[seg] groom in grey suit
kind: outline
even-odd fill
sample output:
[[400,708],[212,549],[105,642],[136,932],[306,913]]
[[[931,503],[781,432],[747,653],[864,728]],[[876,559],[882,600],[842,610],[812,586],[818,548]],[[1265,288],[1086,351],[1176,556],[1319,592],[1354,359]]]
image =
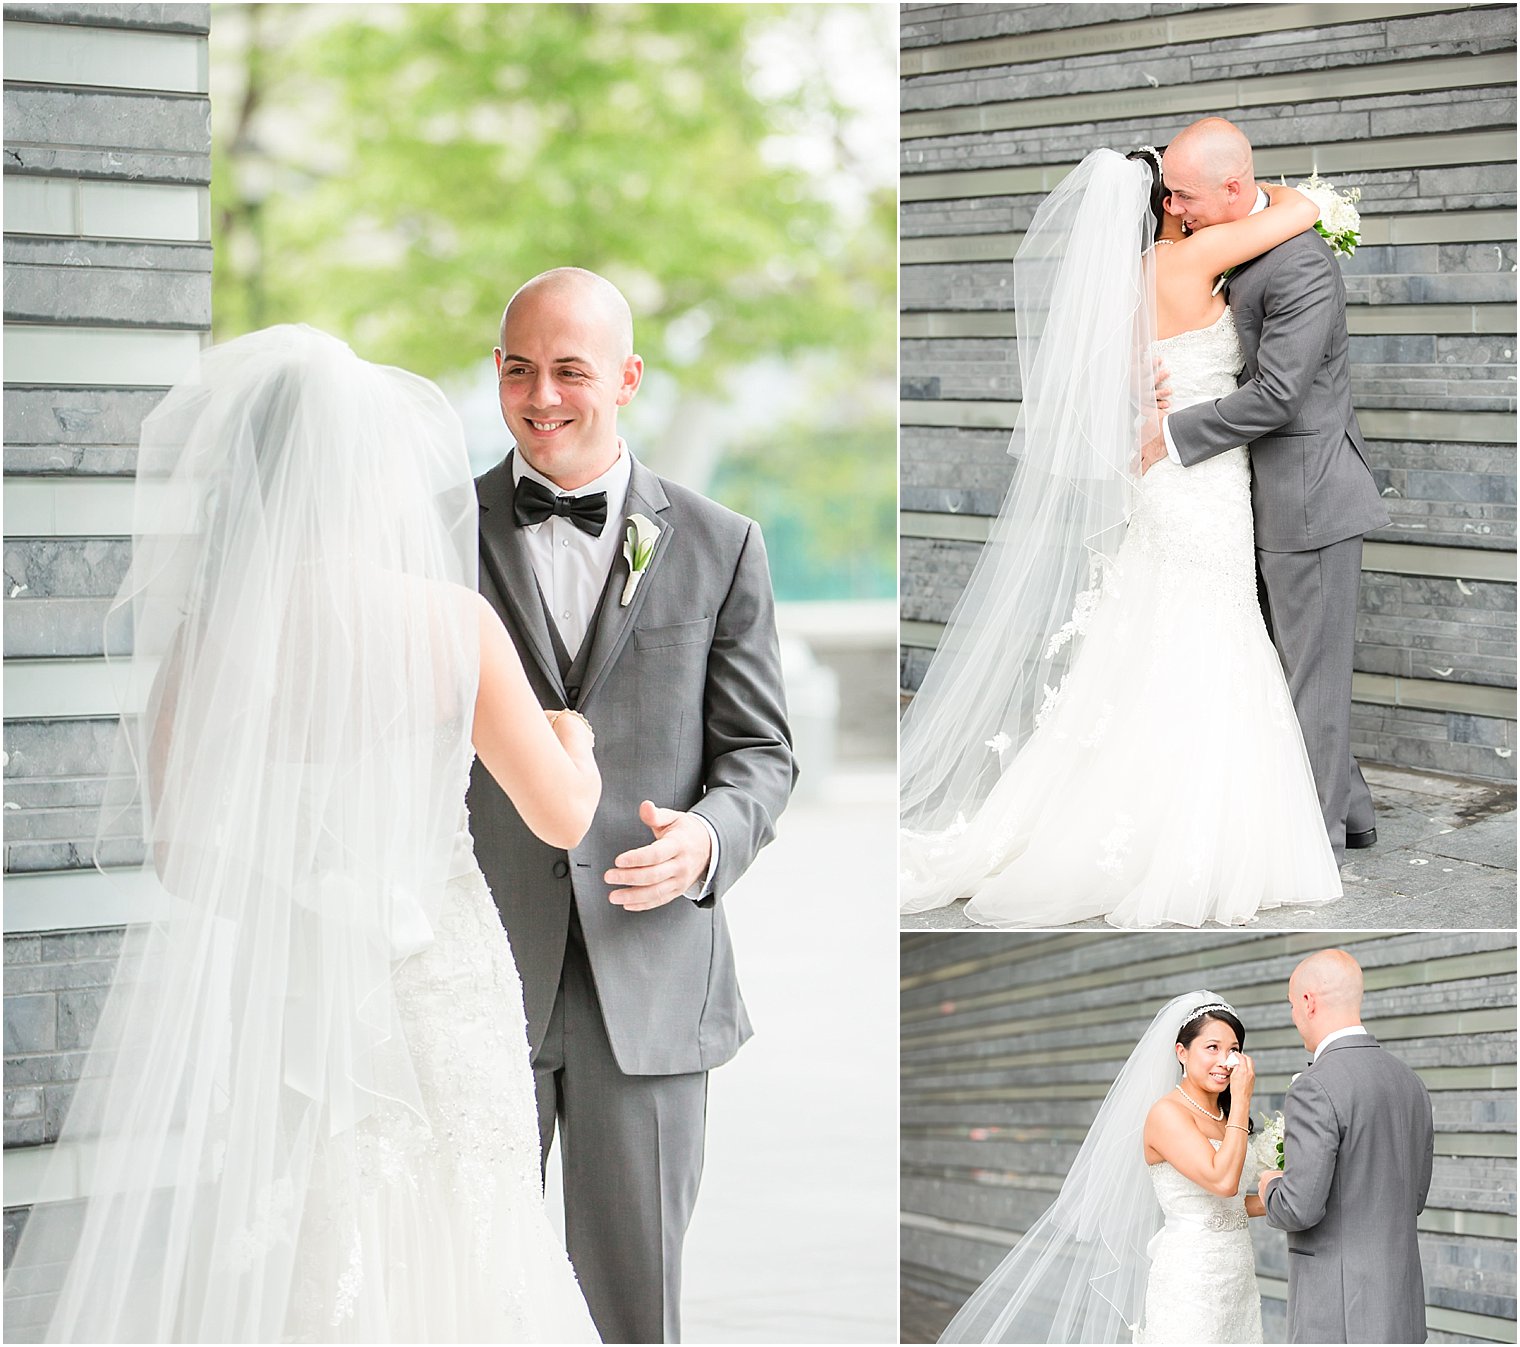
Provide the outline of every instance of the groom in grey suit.
[[1379,1045],[1360,1023],[1363,973],[1350,954],[1334,949],[1317,952],[1298,965],[1288,982],[1293,1021],[1314,1060],[1290,1085],[1285,1102],[1285,1170],[1262,1175],[1259,1190],[1269,1224],[1288,1232],[1288,1318],[1291,1343],[1420,1343],[1426,1340],[1425,1298],[1416,1224],[1429,1190],[1434,1154],[1431,1098],[1417,1075]]
[[[730,1059],[752,1032],[739,991],[722,898],[772,836],[795,779],[767,562],[757,525],[651,472],[632,457],[617,430],[617,411],[635,396],[642,374],[627,303],[609,281],[580,269],[560,268],[528,281],[506,307],[496,357],[502,411],[517,447],[479,480],[481,588],[507,626],[542,706],[580,711],[593,725],[603,793],[591,830],[568,854],[534,838],[486,771],[476,765],[468,799],[476,852],[501,913],[522,978],[545,1161],[558,1126],[564,1182],[568,1250],[604,1342],[679,1342],[680,1259],[702,1167],[708,1070]],[[626,543],[631,521],[642,547]]]
[[[1174,412],[1163,423],[1166,454],[1187,467],[1242,444],[1249,444],[1258,566],[1267,622],[1283,665],[1307,748],[1329,839],[1338,863],[1346,849],[1371,846],[1377,841],[1371,796],[1351,752],[1350,723],[1354,639],[1364,534],[1389,523],[1351,402],[1344,281],[1327,243],[1312,228],[1233,270],[1226,291],[1245,360],[1236,393]],[[1186,128],[1166,149],[1162,163],[1168,209],[1193,230],[1246,217],[1267,203],[1255,185],[1249,141],[1230,122],[1211,117]],[[1159,455],[1160,445],[1146,449],[1147,465]]]

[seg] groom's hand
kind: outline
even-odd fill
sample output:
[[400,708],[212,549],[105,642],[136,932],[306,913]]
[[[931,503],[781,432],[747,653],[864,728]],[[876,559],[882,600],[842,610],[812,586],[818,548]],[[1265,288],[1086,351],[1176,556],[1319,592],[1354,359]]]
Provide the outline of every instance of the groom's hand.
[[1168,457],[1162,429],[1162,418],[1158,417],[1147,421],[1141,448],[1140,467],[1142,475],[1154,464]]
[[1158,355],[1153,355],[1153,381],[1155,389],[1155,398],[1154,405],[1157,412],[1164,414],[1169,411],[1171,402],[1170,375],[1169,369],[1162,357]]
[[620,854],[603,878],[617,887],[609,896],[611,901],[630,911],[643,911],[658,907],[686,893],[705,873],[711,856],[711,836],[700,820],[690,813],[658,807],[647,799],[640,804],[639,819],[652,830],[655,840],[649,845]]
[[1258,1195],[1265,1208],[1267,1189],[1271,1182],[1284,1176],[1284,1170],[1267,1170],[1260,1175],[1258,1186]]
[[1170,373],[1162,356],[1153,355],[1153,368],[1154,402],[1144,410],[1144,422],[1139,467],[1142,475],[1156,462],[1167,456],[1165,443],[1161,428],[1161,421],[1168,412],[1171,404]]

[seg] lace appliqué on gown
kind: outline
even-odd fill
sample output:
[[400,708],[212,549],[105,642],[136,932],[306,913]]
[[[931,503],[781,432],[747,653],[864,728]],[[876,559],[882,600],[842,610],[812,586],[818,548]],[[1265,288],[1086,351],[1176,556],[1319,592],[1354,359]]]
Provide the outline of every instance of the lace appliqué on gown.
[[313,1173],[298,1250],[290,1336],[295,1341],[597,1341],[562,1243],[546,1217],[540,1171],[538,1125],[520,979],[492,897],[474,859],[470,835],[462,829],[431,944],[399,964],[392,979],[397,1011],[414,1067],[425,1116],[400,1103],[381,1107],[357,1124],[358,1181],[348,1191],[334,1191]]
[[1150,1176],[1166,1222],[1150,1243],[1151,1270],[1147,1281],[1144,1317],[1134,1340],[1143,1343],[1251,1344],[1263,1342],[1260,1297],[1245,1205],[1246,1194],[1253,1193],[1265,1163],[1261,1153],[1261,1137],[1251,1137],[1238,1192],[1230,1198],[1209,1194],[1164,1161],[1150,1167]]

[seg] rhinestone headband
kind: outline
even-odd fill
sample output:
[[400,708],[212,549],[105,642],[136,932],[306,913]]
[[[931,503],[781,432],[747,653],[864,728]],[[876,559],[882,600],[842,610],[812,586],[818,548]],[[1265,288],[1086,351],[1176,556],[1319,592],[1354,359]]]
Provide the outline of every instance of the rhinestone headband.
[[1156,177],[1159,182],[1162,171],[1162,160],[1160,152],[1154,146],[1148,145],[1142,145],[1138,150],[1148,155],[1155,164],[1156,168]]
[[1178,1032],[1194,1021],[1220,1011],[1235,1014],[1233,1008],[1226,1003],[1216,1002],[1201,1006],[1184,1019],[1179,1027]]

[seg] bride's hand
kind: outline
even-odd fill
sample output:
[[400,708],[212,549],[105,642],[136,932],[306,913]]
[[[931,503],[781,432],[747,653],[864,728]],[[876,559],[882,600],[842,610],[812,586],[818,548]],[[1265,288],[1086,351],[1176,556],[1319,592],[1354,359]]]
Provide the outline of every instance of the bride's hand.
[[1232,1070],[1230,1085],[1232,1103],[1238,1102],[1242,1104],[1249,1100],[1253,1091],[1256,1071],[1253,1059],[1244,1053],[1238,1053],[1239,1060]]

